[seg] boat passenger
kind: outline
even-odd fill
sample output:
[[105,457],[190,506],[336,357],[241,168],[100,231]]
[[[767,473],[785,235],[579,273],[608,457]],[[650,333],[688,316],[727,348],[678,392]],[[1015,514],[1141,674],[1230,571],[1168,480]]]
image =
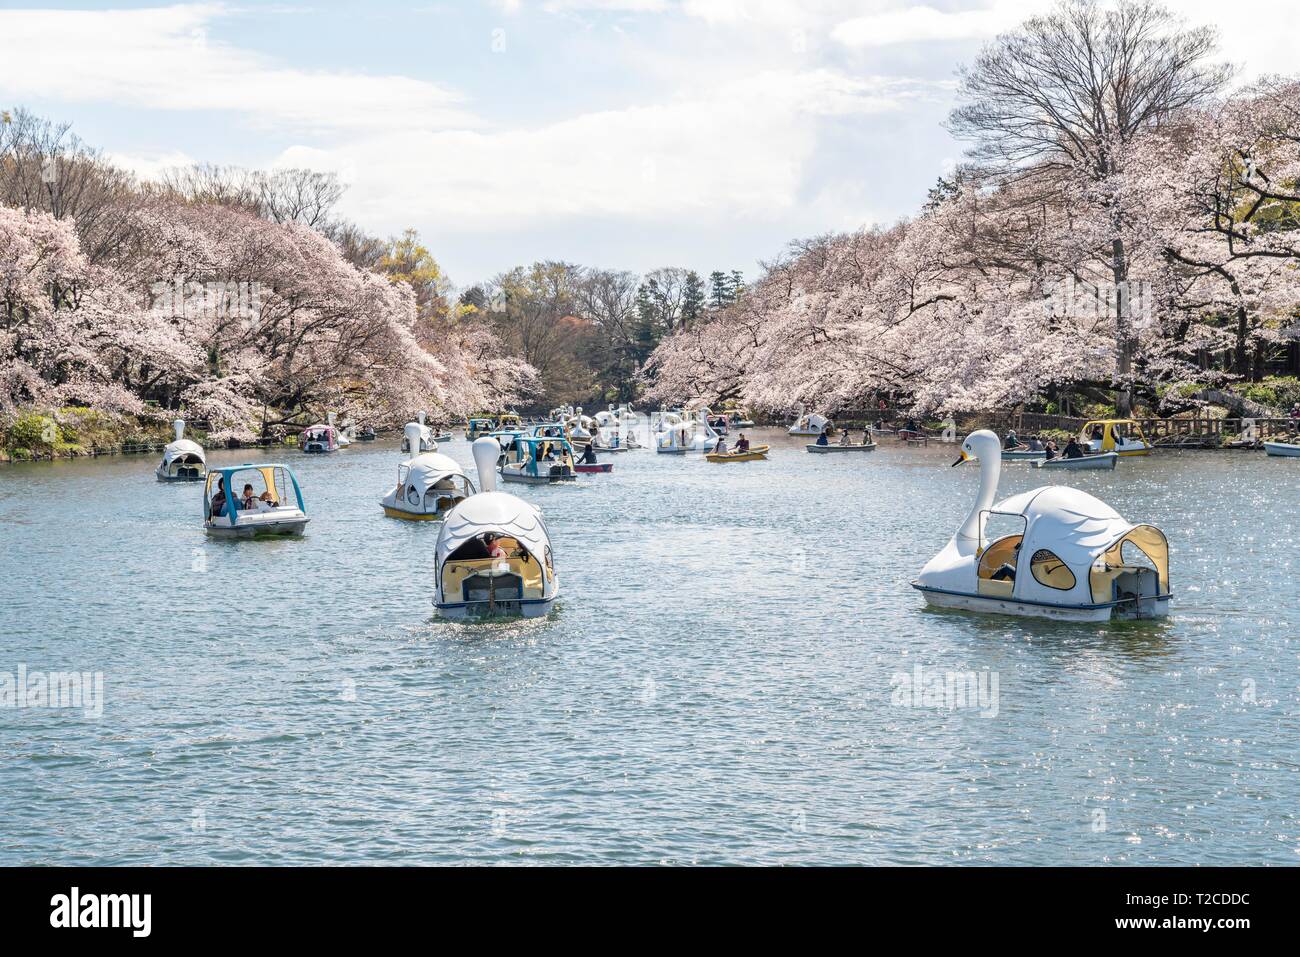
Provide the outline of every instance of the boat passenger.
[[850,434],[848,428],[843,428],[840,440],[840,446],[849,446],[851,443]]
[[871,444],[871,436],[869,428],[864,427],[863,431],[862,440],[861,444],[866,445]]
[[1064,458],[1081,458],[1085,455],[1083,449],[1078,442],[1076,438],[1072,436],[1066,446],[1064,453]]
[[245,484],[240,504],[240,508],[246,510],[254,509],[257,499],[253,492],[253,488],[251,484]]
[[210,502],[210,513],[213,517],[225,513],[227,501],[224,484],[224,478],[218,478],[217,485],[217,490]]
[[1021,444],[1014,430],[1009,430],[1004,441],[1004,450],[1017,450],[1021,448]]
[[[748,452],[750,447],[749,441],[742,432],[737,439],[735,449],[736,452]],[[827,444],[824,440],[825,436],[823,432],[823,436],[818,440],[822,444]]]
[[593,444],[588,444],[584,450],[580,461],[584,464],[597,464],[597,459]]
[[1300,403],[1294,403],[1289,414],[1290,417],[1293,422],[1300,421]]
[[259,499],[260,502],[264,503],[266,507],[273,508],[279,508],[279,503],[274,498],[269,490],[263,492]]
[[1046,444],[1044,449],[1045,453],[1045,460],[1051,460],[1056,458],[1060,455],[1057,443],[1053,440],[1049,439]]
[[485,537],[485,544],[490,558],[508,558],[509,555],[506,549],[500,544],[500,540],[495,536],[490,534]]
[[824,429],[817,437],[815,444],[819,446],[828,446],[829,444],[827,432]]
[[1014,582],[1016,577],[1016,563],[1021,546],[1018,542],[1014,547],[1012,560],[1001,565],[990,577],[993,581],[1010,581]]

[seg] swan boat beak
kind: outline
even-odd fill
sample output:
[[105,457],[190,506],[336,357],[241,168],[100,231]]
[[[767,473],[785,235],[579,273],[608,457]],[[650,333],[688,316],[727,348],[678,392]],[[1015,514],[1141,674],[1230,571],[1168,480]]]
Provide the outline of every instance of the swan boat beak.
[[953,463],[951,467],[955,467],[965,462],[969,461],[969,457],[967,453],[963,450],[961,450],[959,459]]

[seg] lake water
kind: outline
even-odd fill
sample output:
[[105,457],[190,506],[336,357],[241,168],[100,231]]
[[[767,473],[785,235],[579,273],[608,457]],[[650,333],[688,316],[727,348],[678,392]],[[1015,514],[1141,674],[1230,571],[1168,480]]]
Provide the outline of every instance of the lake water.
[[[907,583],[961,522],[976,490],[977,468],[950,469],[954,448],[907,449],[884,443],[871,455],[817,456],[775,431],[771,461],[734,466],[639,451],[616,456],[613,475],[581,477],[576,487],[509,488],[544,507],[561,577],[561,601],[546,620],[462,626],[433,618],[431,572],[437,525],[385,519],[377,503],[403,457],[384,441],[320,457],[277,451],[297,472],[312,520],[303,540],[208,542],[201,528],[200,487],[155,483],[151,456],[0,467],[0,672],[103,672],[103,715],[57,708],[0,708],[0,864],[578,863],[1151,864],[1300,863],[1297,552],[1300,526],[1300,462],[1244,453],[1173,452],[1122,461],[1116,471],[1049,476],[1098,495],[1130,520],[1160,525],[1171,541],[1174,613],[1168,621],[1086,626],[928,610]],[[953,709],[895,702],[894,679],[966,670],[997,677],[996,707]],[[1038,473],[1019,463],[1003,468],[1002,495],[1042,484]],[[469,466],[469,444],[459,438],[440,449]],[[209,464],[237,464],[256,452],[217,452]]]

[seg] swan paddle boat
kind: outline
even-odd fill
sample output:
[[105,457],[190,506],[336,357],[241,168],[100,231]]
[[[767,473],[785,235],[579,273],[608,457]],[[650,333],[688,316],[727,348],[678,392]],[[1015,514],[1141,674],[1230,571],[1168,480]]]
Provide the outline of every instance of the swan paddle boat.
[[303,453],[314,454],[322,454],[335,452],[340,448],[337,430],[331,425],[324,423],[319,423],[309,427],[301,433],[300,446]]
[[688,452],[709,452],[717,446],[720,437],[708,424],[706,413],[680,413],[673,411],[662,413],[658,418],[654,435],[656,453],[667,454],[684,454]]
[[421,410],[417,415],[416,421],[407,423],[404,427],[400,451],[414,456],[423,453],[437,451],[437,441],[432,430],[426,423],[426,414]]
[[[204,494],[204,520],[207,533],[219,537],[261,537],[302,535],[309,520],[298,483],[288,466],[277,464],[245,464],[209,471]],[[249,497],[245,500],[245,486],[250,486]]]
[[1031,467],[1036,469],[1071,470],[1115,470],[1119,455],[1113,452],[1100,453],[1086,454],[1079,457],[1071,458],[1059,455],[1051,459],[1042,458],[1031,462]]
[[788,434],[794,436],[816,436],[820,435],[829,428],[834,428],[831,420],[819,414],[807,414],[800,417],[788,430]]
[[1131,419],[1108,419],[1087,422],[1080,431],[1078,442],[1091,452],[1114,452],[1122,456],[1150,455],[1153,447],[1147,440],[1138,421]]
[[573,448],[566,438],[518,434],[514,437],[508,460],[501,467],[501,476],[504,481],[528,484],[550,484],[558,482],[575,480]]
[[164,447],[162,460],[155,472],[158,481],[171,482],[200,481],[207,475],[204,449],[196,443],[183,437],[185,424],[184,420],[176,419],[173,423],[175,439]]
[[475,488],[459,464],[447,456],[436,452],[429,452],[417,456],[398,466],[397,483],[383,498],[380,503],[386,515],[393,518],[418,521],[440,521],[454,506],[475,493]]
[[435,608],[438,615],[451,619],[509,616],[540,617],[550,610],[559,592],[548,533],[540,509],[518,497],[496,490],[496,463],[500,448],[495,439],[484,437],[475,441],[473,452],[481,489],[452,508],[440,527],[435,553]]
[[1300,457],[1300,444],[1290,443],[1275,441],[1267,441],[1262,444],[1268,456],[1279,457]]
[[501,413],[493,414],[481,413],[468,417],[465,430],[467,440],[472,442],[493,432],[522,430],[524,426],[521,418],[515,413]]
[[[1001,473],[1000,441],[993,432],[980,429],[966,438],[956,465],[973,460],[980,463],[980,484],[973,509],[941,552],[928,562],[912,584],[931,605],[971,611],[1088,622],[1124,618],[1149,618],[1167,616],[1170,599],[1168,544],[1164,534],[1153,525],[1129,523],[1103,502],[1082,491],[1062,486],[1044,486],[994,503]],[[1021,531],[989,541],[984,533],[990,516],[1009,518],[1013,527],[1019,519]]]

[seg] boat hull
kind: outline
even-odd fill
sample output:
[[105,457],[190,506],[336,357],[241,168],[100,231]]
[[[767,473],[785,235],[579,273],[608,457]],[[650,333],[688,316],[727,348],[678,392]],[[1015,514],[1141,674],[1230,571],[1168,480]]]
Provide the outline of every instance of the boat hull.
[[587,464],[579,463],[574,466],[575,471],[579,473],[592,474],[608,473],[612,472],[612,464],[607,463]]
[[1112,452],[1084,456],[1079,458],[1057,458],[1049,460],[1036,460],[1031,462],[1032,467],[1039,469],[1083,470],[1115,470],[1119,456]]
[[1266,451],[1269,456],[1278,457],[1300,457],[1300,444],[1296,444],[1279,442],[1264,442],[1263,444]]
[[385,516],[410,521],[441,521],[444,517],[444,512],[424,513],[419,513],[405,510],[386,505],[382,506]]
[[219,538],[245,538],[298,537],[302,536],[310,519],[305,517],[298,519],[288,519],[275,522],[239,525],[231,527],[207,525],[206,530],[209,535]]
[[731,452],[723,453],[709,453],[704,457],[711,462],[740,462],[766,460],[769,446],[758,446],[742,453]]
[[877,446],[875,442],[868,445],[829,445],[821,446],[814,443],[806,446],[807,451],[813,453],[824,454],[836,452],[865,452],[875,450]]
[[1031,617],[1070,622],[1104,622],[1116,618],[1154,618],[1168,616],[1170,595],[1142,599],[1135,614],[1133,603],[1115,602],[1098,605],[1078,606],[1065,606],[954,592],[924,587],[914,582],[912,586],[922,593],[927,603],[935,607],[988,614],[999,614],[1020,617]]
[[436,614],[444,619],[463,621],[476,621],[509,618],[540,618],[549,613],[558,595],[542,599],[521,599],[512,603],[518,606],[518,611],[508,611],[486,608],[489,602],[461,602],[435,603]]
[[576,474],[549,476],[536,476],[503,470],[501,474],[503,481],[519,484],[544,485],[575,481]]
[[1044,459],[1046,454],[1045,451],[1019,450],[1004,450],[1001,454],[1002,461],[1031,461]]
[[170,483],[183,482],[201,482],[205,480],[207,476],[206,469],[200,473],[192,475],[172,475],[166,474],[160,471],[155,472],[157,481]]

